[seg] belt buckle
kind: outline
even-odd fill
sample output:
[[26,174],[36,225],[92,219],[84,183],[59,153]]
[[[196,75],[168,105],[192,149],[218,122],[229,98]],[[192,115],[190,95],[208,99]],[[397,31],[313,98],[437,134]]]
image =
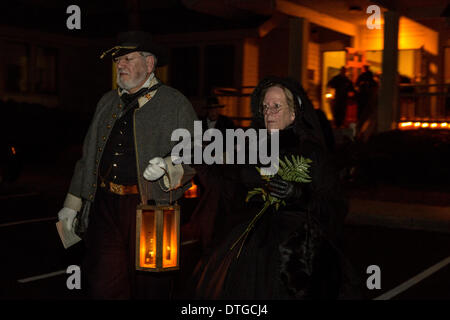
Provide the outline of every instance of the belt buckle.
[[110,182],[110,189],[112,192],[117,194],[122,195],[124,194],[123,186],[121,185],[120,185]]

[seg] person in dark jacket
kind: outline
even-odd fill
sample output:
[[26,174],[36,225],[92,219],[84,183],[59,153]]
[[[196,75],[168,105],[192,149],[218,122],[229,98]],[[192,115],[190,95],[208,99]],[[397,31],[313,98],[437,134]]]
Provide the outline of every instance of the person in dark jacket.
[[263,188],[267,194],[285,202],[277,211],[272,205],[264,214],[257,213],[263,206],[262,198],[252,197],[255,201],[247,203],[243,201],[235,208],[243,213],[253,212],[252,225],[247,222],[237,226],[211,254],[203,258],[197,266],[192,281],[196,298],[201,299],[334,299],[344,296],[347,266],[339,247],[342,236],[343,223],[347,212],[347,204],[340,191],[337,174],[328,156],[321,126],[311,103],[302,87],[294,80],[275,77],[268,77],[260,81],[252,95],[251,103],[254,116],[253,127],[257,129],[279,130],[279,158],[301,156],[312,160],[310,169],[311,183],[304,183],[287,181],[277,174],[267,182],[263,180],[254,165],[244,165],[239,168],[241,182],[249,191],[256,187]]
[[346,75],[346,68],[342,67],[339,74],[334,77],[328,82],[327,86],[335,89],[335,95],[332,101],[332,110],[334,121],[336,128],[341,128],[344,123],[347,109],[348,97],[350,92],[354,92],[353,85],[351,81]]
[[357,97],[358,108],[357,115],[357,132],[359,133],[363,125],[373,114],[377,101],[377,84],[374,78],[373,72],[370,69],[368,65],[364,65],[364,72],[361,73],[357,79],[356,83],[357,93],[356,97]]
[[219,104],[218,98],[213,96],[207,98],[207,102],[205,108],[207,111],[206,117],[202,118],[202,126],[204,131],[208,129],[213,128],[217,129],[221,131],[224,136],[227,129],[234,129],[235,127],[234,122],[228,117],[220,113],[220,110],[226,107],[222,104]]

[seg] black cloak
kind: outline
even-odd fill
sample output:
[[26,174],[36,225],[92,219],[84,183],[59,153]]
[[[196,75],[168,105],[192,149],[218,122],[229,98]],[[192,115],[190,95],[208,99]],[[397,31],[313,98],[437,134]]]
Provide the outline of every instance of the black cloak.
[[[266,88],[278,84],[288,89],[293,94],[295,107],[295,120],[291,125],[279,132],[279,149],[280,158],[293,155],[306,157],[312,160],[310,171],[312,182],[302,185],[302,197],[291,201],[277,211],[271,207],[264,213],[249,233],[242,245],[242,251],[238,254],[240,246],[231,247],[248,226],[247,222],[236,227],[213,252],[199,262],[194,273],[192,284],[195,288],[195,298],[202,299],[334,299],[345,294],[345,262],[340,251],[339,246],[347,205],[339,189],[337,172],[329,159],[321,127],[311,103],[302,87],[293,80],[274,77],[263,78],[255,89],[251,98],[252,111],[254,116],[253,128],[264,128],[264,119],[260,111],[262,94]],[[264,187],[264,183],[253,165],[245,165],[240,168],[239,176],[242,184],[246,186],[248,191],[255,187]],[[249,203],[242,202],[240,208],[234,209],[246,216],[250,211],[253,216],[263,207],[262,199],[256,199]]]

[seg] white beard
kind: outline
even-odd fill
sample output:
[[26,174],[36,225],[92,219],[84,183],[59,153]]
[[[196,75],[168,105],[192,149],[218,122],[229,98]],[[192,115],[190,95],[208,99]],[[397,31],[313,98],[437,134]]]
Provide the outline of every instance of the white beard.
[[[148,73],[146,72],[142,72],[137,75],[134,79],[130,79],[126,81],[122,81],[120,75],[117,78],[116,82],[118,86],[128,91],[139,86],[139,85],[144,83],[146,78],[148,77]],[[118,74],[120,74],[120,70],[118,70]]]

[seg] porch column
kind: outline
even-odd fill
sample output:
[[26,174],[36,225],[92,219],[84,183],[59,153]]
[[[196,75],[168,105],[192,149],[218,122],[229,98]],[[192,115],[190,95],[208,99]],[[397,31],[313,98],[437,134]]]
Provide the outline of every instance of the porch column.
[[293,78],[301,83],[305,90],[307,90],[307,58],[308,54],[309,32],[309,21],[304,18],[300,18],[290,17],[289,20],[289,53],[288,76]]
[[377,123],[377,132],[383,132],[393,129],[396,118],[398,106],[398,82],[397,78],[398,62],[398,42],[399,20],[399,14],[394,11],[388,11],[384,13],[384,47],[382,55],[382,71],[380,91],[379,91]]

